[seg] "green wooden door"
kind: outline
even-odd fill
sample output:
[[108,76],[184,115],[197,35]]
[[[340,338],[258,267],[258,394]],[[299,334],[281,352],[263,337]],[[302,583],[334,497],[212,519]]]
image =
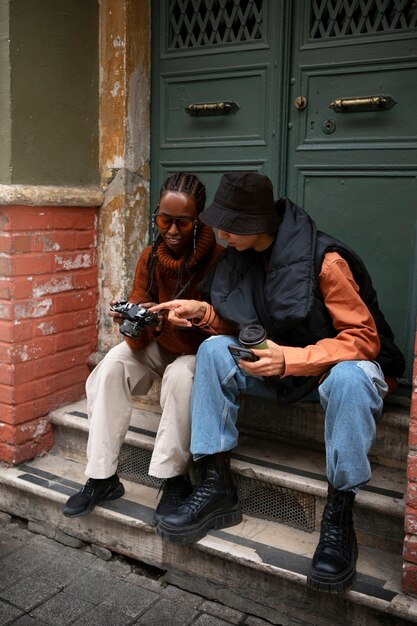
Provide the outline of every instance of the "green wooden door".
[[285,21],[285,3],[264,0],[160,0],[152,3],[152,164],[152,196],[154,204],[157,199],[157,189],[167,174],[180,170],[193,171],[201,176],[207,186],[210,198],[223,172],[236,169],[261,171],[271,176],[276,182],[280,164],[276,138],[282,134],[281,126],[283,101],[279,65],[285,55],[285,43],[282,32]]
[[[373,277],[383,311],[395,332],[397,341],[408,357],[407,380],[411,378],[417,295],[417,160],[416,156],[417,138],[417,32],[416,28],[417,4],[413,2],[382,0],[351,2],[320,0],[312,1],[293,2],[293,27],[288,126],[287,194],[309,211],[321,229],[330,232],[350,245],[363,257]],[[371,101],[372,96],[386,98]]]
[[[223,172],[240,169],[261,171],[271,177],[277,195],[285,194],[309,210],[321,229],[330,232],[355,248],[366,262],[373,277],[383,309],[407,358],[407,381],[411,378],[417,295],[417,161],[416,156],[417,130],[417,1],[411,0],[209,0],[152,0],[152,125],[151,190],[152,206],[156,205],[159,187],[167,175],[178,170],[195,171],[206,184],[210,201]],[[358,99],[341,113],[328,106],[334,101]],[[381,95],[385,100],[366,102],[363,98]],[[338,104],[345,109],[346,101]]]

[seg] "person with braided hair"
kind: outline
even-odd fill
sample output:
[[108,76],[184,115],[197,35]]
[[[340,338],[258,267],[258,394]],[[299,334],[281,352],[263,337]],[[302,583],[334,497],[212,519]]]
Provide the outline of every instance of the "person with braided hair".
[[[75,517],[86,515],[100,502],[120,498],[125,492],[116,472],[120,449],[127,433],[132,411],[132,394],[147,394],[154,380],[162,379],[160,400],[162,413],[149,470],[150,475],[165,479],[162,496],[155,513],[154,522],[158,523],[164,515],[170,513],[192,491],[188,474],[190,433],[189,416],[189,405],[194,374],[195,352],[207,336],[206,332],[196,328],[185,329],[175,325],[162,314],[158,327],[146,326],[135,339],[127,337],[118,345],[110,350],[92,372],[86,382],[87,404],[89,427],[86,474],[88,479],[84,487],[69,498],[63,509],[64,516]],[[148,308],[158,303],[179,298],[199,300],[203,298],[198,286],[223,249],[216,241],[212,228],[199,222],[199,214],[204,209],[206,197],[205,187],[196,175],[181,172],[168,177],[160,191],[159,203],[152,217],[152,244],[143,251],[137,264],[129,301]],[[122,320],[120,313],[110,312],[115,322],[120,324]]]

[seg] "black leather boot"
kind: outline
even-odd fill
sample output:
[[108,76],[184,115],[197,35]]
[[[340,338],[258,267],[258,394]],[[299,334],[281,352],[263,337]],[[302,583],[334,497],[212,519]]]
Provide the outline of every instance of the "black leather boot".
[[197,486],[188,498],[178,507],[174,513],[163,518],[157,527],[157,533],[165,540],[185,545],[193,543],[205,536],[210,529],[218,529],[228,527],[240,523],[242,517],[237,494],[232,482],[230,467],[230,452],[208,456],[203,459],[203,470],[201,483]]
[[320,540],[313,557],[309,574],[307,578],[307,584],[311,589],[331,593],[342,593],[352,586],[356,570],[356,563],[358,552],[356,538],[353,526],[352,510],[355,496],[355,492],[347,491],[339,491],[329,486],[328,498],[322,518]]
[[155,526],[166,516],[174,512],[177,508],[192,492],[192,485],[188,475],[184,476],[180,476],[172,477],[165,480],[162,488],[162,495],[153,518],[153,522]]

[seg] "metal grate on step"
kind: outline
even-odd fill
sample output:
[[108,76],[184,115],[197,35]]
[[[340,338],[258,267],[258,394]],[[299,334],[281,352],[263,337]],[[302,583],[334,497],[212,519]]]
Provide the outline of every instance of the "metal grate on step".
[[153,477],[148,474],[149,466],[151,458],[151,452],[123,443],[119,457],[119,462],[117,471],[120,476],[125,478],[130,481],[154,487],[158,487],[163,483],[163,479]]
[[[253,517],[282,523],[307,532],[313,532],[315,525],[315,499],[313,495],[307,494],[249,477],[234,473],[233,477],[238,493],[243,513]],[[152,452],[124,444],[121,450],[117,472],[122,477],[134,482],[158,488],[164,480],[149,476],[148,471]]]
[[243,513],[258,518],[282,523],[307,532],[313,532],[315,525],[315,500],[314,496],[262,481],[237,474],[233,474],[234,482],[237,488]]

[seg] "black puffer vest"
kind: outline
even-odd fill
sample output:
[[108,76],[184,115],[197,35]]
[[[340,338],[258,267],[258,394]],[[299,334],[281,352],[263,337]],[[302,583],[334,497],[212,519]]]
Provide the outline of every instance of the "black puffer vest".
[[[392,331],[379,308],[376,294],[370,277],[362,261],[356,253],[343,243],[328,235],[317,230],[315,224],[305,211],[287,199],[281,198],[275,206],[282,220],[265,271],[263,255],[252,250],[239,252],[232,248],[227,248],[217,264],[215,272],[210,281],[210,296],[213,306],[223,318],[233,321],[240,327],[250,323],[261,323],[265,328],[269,337],[279,344],[297,347],[305,347],[327,337],[332,337],[337,334],[323,301],[318,285],[318,279],[325,252],[336,251],[348,262],[363,299],[374,317],[381,343],[381,349],[377,359],[386,375],[401,376],[405,365],[403,356],[395,344]],[[276,377],[279,404],[286,404],[307,395],[318,383],[318,377],[287,377],[283,379]]]

